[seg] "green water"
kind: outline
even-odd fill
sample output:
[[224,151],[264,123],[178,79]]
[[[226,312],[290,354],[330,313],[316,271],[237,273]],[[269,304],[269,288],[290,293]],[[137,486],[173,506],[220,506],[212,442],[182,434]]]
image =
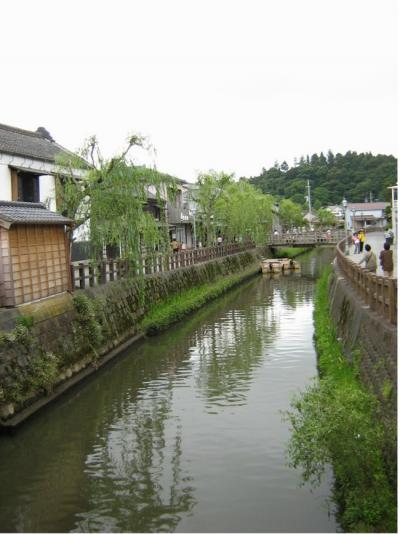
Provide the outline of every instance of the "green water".
[[338,527],[328,505],[331,484],[326,480],[319,490],[311,493],[309,487],[300,487],[300,474],[286,465],[285,448],[289,433],[281,414],[288,406],[293,393],[302,389],[316,373],[316,357],[313,345],[313,301],[316,276],[321,266],[331,260],[331,251],[325,250],[305,256],[301,275],[282,276],[275,279],[260,275],[204,308],[166,333],[136,345],[90,380],[32,419],[14,435],[0,437],[0,526],[4,532],[334,532]]

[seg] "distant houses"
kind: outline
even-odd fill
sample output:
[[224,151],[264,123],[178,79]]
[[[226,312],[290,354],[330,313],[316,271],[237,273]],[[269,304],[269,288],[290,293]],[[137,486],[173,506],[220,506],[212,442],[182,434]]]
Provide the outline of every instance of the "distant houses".
[[387,224],[387,217],[385,213],[386,208],[391,204],[387,202],[375,202],[353,203],[347,203],[346,216],[346,227],[354,230],[355,231],[364,228],[384,229]]

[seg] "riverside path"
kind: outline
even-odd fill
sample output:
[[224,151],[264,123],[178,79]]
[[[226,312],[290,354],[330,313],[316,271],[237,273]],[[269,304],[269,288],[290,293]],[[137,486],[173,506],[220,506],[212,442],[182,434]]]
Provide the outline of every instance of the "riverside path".
[[[384,234],[383,232],[372,232],[366,234],[366,239],[364,244],[370,244],[372,251],[376,254],[378,262],[378,266],[376,274],[379,276],[383,276],[383,272],[381,267],[379,263],[379,255],[381,250],[383,250],[383,245],[385,241]],[[352,243],[349,247],[349,259],[356,263],[360,261],[363,256],[363,253],[359,254],[354,254],[354,246]],[[397,279],[397,244],[390,246],[393,251],[394,269],[393,277]]]

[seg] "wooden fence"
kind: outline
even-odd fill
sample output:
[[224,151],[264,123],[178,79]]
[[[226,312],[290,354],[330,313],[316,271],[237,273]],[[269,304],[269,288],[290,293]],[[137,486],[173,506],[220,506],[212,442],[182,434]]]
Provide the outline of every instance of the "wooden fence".
[[379,276],[368,271],[364,268],[350,260],[344,253],[345,238],[337,246],[337,253],[336,258],[338,266],[346,278],[355,289],[364,302],[373,310],[389,321],[392,324],[397,325],[397,279]]
[[135,266],[127,260],[118,259],[114,260],[110,260],[73,262],[71,266],[72,289],[83,289],[95,286],[126,277],[128,273],[133,270],[135,275],[144,274],[151,274],[171,271],[177,269],[245,251],[245,250],[254,249],[255,245],[251,243],[245,244],[232,243],[218,246],[186,250],[175,253],[167,254],[157,254],[144,256],[139,260],[139,264]]

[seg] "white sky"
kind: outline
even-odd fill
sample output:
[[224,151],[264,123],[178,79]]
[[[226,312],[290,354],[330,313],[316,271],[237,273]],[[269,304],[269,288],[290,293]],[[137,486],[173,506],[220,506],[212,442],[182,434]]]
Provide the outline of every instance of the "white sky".
[[237,177],[254,175],[285,158],[291,166],[294,157],[332,149],[335,153],[350,150],[397,155],[397,20],[396,0],[112,0],[104,1],[80,0],[0,0],[0,122],[30,130],[44,125],[61,145],[76,150],[89,135],[96,134],[107,157],[121,150],[128,134],[134,132],[149,136],[157,151],[157,169],[194,182],[198,171],[212,170],[234,172]]

